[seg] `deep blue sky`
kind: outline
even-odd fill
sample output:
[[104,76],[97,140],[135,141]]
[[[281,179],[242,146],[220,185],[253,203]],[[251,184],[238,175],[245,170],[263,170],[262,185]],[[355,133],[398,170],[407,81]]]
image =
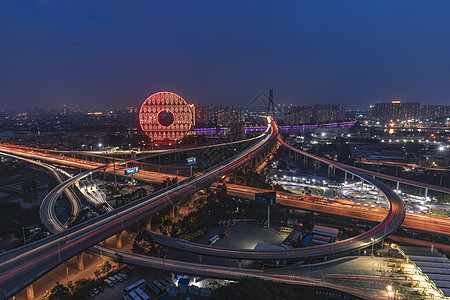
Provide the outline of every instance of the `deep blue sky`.
[[178,93],[191,103],[245,106],[259,91],[274,88],[275,102],[296,104],[335,103],[347,107],[365,107],[374,102],[395,99],[432,104],[450,104],[450,0],[421,1],[277,1],[195,1],[4,1],[0,0],[0,109],[70,105],[96,109],[132,106],[139,106],[146,97],[155,91],[168,90]]

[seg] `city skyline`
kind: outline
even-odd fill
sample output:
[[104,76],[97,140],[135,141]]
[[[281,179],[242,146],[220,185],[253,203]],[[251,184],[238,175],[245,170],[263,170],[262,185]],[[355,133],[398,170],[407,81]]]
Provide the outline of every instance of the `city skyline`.
[[447,82],[449,76],[450,28],[447,16],[450,9],[450,4],[443,2],[422,3],[403,1],[392,3],[360,3],[348,1],[338,3],[328,2],[277,4],[268,2],[258,3],[207,3],[197,6],[183,4],[141,3],[86,4],[78,3],[0,3],[2,48],[0,109],[10,110],[26,107],[59,107],[65,104],[82,108],[105,109],[139,105],[149,95],[156,91],[169,90],[184,96],[188,103],[245,106],[262,90],[274,89],[275,102],[295,105],[336,104],[350,108],[367,108],[371,104],[399,99],[405,102],[440,105],[447,105],[450,92]]

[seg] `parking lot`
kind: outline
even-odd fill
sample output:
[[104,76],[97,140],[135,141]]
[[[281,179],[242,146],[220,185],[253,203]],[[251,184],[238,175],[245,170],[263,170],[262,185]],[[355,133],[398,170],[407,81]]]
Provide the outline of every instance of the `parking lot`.
[[158,279],[165,278],[170,278],[170,273],[149,269],[137,269],[137,270],[128,274],[129,278],[123,281],[124,282],[119,282],[115,284],[111,287],[104,287],[104,291],[95,297],[94,299],[105,300],[122,300],[122,291],[127,287],[131,285],[141,279],[145,279],[147,283]]
[[197,241],[199,243],[208,244],[208,239],[217,234],[220,236],[227,228],[231,228],[232,232],[224,239],[220,238],[213,246],[240,249],[252,249],[259,243],[263,243],[279,245],[288,235],[288,233],[279,232],[277,229],[271,228],[267,229],[257,225],[255,222],[241,222],[237,221],[235,224],[229,227],[219,227],[211,228],[203,238]]
[[[236,224],[229,227],[217,227],[209,228],[204,236],[195,242],[208,245],[208,240],[216,234],[220,236],[226,229],[231,228],[231,233],[225,238],[220,238],[213,246],[238,249],[253,249],[259,243],[264,243],[276,245],[280,245],[289,234],[288,233],[280,232],[274,228],[264,228],[252,221],[241,221],[237,220]],[[238,261],[233,259],[203,256],[202,258],[202,262],[208,264],[213,264],[225,266],[238,266]],[[169,256],[170,259],[177,259],[199,263],[199,256],[195,254],[176,250],[171,250]],[[242,268],[259,268],[262,266],[254,261],[242,261]]]

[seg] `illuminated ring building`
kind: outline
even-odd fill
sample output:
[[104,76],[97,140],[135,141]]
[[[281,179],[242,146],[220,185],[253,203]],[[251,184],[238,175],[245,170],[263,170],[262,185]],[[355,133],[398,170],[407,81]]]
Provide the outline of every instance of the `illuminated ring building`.
[[190,131],[194,124],[194,107],[186,102],[181,96],[171,92],[157,92],[148,97],[143,103],[140,109],[139,116],[139,120],[141,128],[152,141],[177,141],[181,139]]

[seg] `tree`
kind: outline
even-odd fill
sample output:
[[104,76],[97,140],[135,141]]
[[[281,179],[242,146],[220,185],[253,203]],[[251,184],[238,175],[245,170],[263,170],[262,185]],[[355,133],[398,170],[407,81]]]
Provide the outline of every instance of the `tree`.
[[100,269],[103,274],[107,274],[111,271],[112,267],[109,261],[105,261],[100,267]]
[[123,256],[117,253],[115,253],[116,259],[115,257],[115,262],[117,262],[119,266],[118,266],[120,270],[123,265]]
[[48,296],[48,299],[60,300],[71,299],[71,293],[68,287],[67,287],[63,285],[58,282],[55,283],[57,284],[53,287]]
[[88,293],[90,289],[94,287],[95,282],[91,280],[83,278],[76,281],[75,282],[75,293],[73,294],[82,295]]
[[73,283],[71,282],[73,281],[69,281],[67,284],[68,289],[69,289],[71,294],[73,294],[75,290],[75,287]]

